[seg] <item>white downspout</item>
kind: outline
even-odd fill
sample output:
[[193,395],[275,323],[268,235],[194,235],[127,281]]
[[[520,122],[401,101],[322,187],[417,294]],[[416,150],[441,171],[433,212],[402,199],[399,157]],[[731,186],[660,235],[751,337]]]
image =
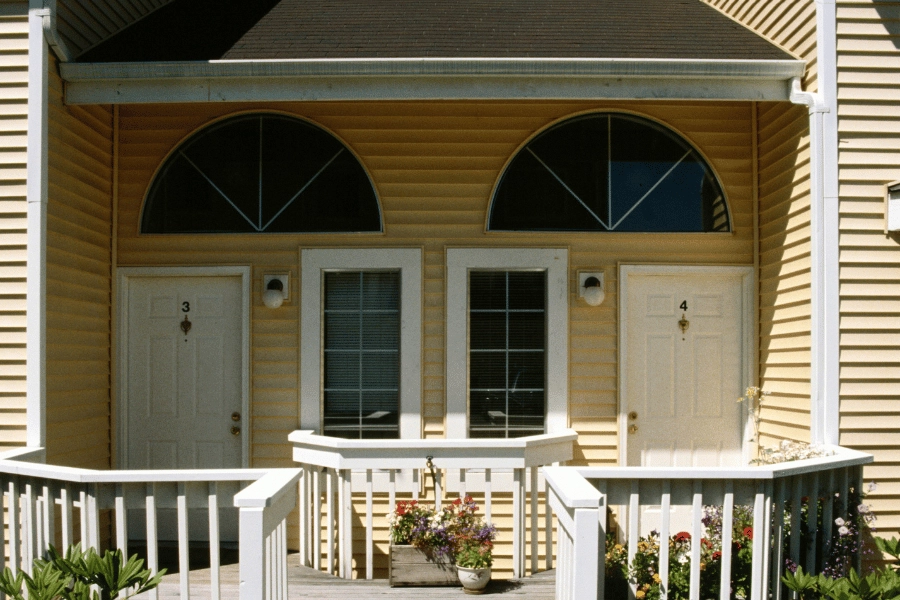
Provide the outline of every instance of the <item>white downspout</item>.
[[26,188],[27,209],[26,326],[26,438],[28,447],[46,447],[46,238],[48,182],[48,92],[49,48],[44,36],[44,18],[50,11],[44,8],[43,0],[31,0],[29,8],[28,89]]
[[816,0],[817,30],[818,93],[802,91],[800,77],[792,80],[790,98],[791,102],[808,106],[810,121],[811,266],[811,439],[813,443],[837,444],[839,440],[839,385],[840,381],[839,290],[838,148],[836,99],[836,37],[834,0]]

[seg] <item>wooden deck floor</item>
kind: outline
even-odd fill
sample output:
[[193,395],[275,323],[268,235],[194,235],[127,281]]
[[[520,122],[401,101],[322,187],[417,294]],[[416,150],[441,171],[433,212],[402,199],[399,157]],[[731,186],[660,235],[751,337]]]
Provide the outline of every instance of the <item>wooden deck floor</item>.
[[[289,557],[288,580],[289,598],[314,598],[323,600],[338,599],[364,600],[370,598],[418,599],[438,600],[469,597],[461,588],[391,588],[386,580],[343,580],[299,565],[299,556],[293,553]],[[555,571],[549,571],[519,580],[492,580],[484,595],[503,595],[507,597],[526,597],[533,600],[553,600],[555,591]],[[200,599],[210,598],[210,569],[198,569],[190,571],[190,597]],[[238,564],[223,566],[221,591],[223,599],[238,599]],[[178,573],[165,576],[159,590],[160,600],[180,598]],[[138,597],[145,599],[147,594]]]

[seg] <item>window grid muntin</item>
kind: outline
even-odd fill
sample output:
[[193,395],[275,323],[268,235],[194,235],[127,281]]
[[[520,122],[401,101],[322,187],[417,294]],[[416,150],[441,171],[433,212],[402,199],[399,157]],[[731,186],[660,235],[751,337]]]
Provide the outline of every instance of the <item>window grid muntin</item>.
[[[731,222],[723,187],[708,162],[687,140],[667,127],[648,119],[625,113],[600,113],[575,117],[547,129],[530,140],[505,168],[492,196],[487,229],[495,231],[526,231],[627,232],[727,232],[731,231]],[[606,122],[606,221],[586,202],[578,194],[532,147],[546,135],[576,124],[601,118]],[[614,120],[637,125],[681,147],[684,151],[641,197],[635,199],[623,210],[624,214],[619,219],[613,220],[614,199],[613,184],[614,145],[612,124]],[[498,205],[513,202],[503,196],[503,189],[510,176],[516,176],[517,161],[526,153],[531,156],[550,177],[558,183],[565,192],[564,196],[581,207],[595,224],[578,226],[543,226],[510,224],[508,216],[499,214]],[[699,194],[700,202],[699,213],[701,225],[699,229],[640,227],[633,229],[618,229],[634,211],[671,175],[690,157],[689,163],[697,165],[703,169]],[[708,199],[705,189],[707,181],[711,182],[713,188]],[[652,162],[645,158],[644,163]]]
[[[363,439],[367,437],[394,438],[399,437],[399,413],[400,344],[401,340],[400,325],[400,271],[334,271],[324,273],[323,316],[322,320],[323,332],[323,411],[322,420],[324,435],[354,439]],[[365,316],[384,315],[396,315],[396,344],[393,349],[373,348],[364,348],[365,342],[364,330]],[[382,309],[366,309],[365,279],[368,274],[394,274],[394,280],[396,308],[392,310]],[[340,348],[328,348],[330,341],[327,335],[330,315],[358,315],[357,328],[358,341],[356,350]],[[329,280],[332,276],[354,274],[358,276],[359,288],[357,305],[355,309],[328,308],[329,300]],[[389,387],[364,385],[365,357],[375,355],[396,355],[396,385]],[[357,374],[358,386],[354,388],[329,386],[329,365],[331,356],[343,355],[358,355]],[[365,397],[367,393],[394,393],[394,402],[393,413],[395,417],[395,423],[381,425],[364,423],[364,418],[378,411],[364,410]],[[329,396],[357,393],[357,424],[338,425],[328,424]],[[365,434],[379,432],[393,435],[366,436]],[[359,435],[354,436],[346,435],[354,432]]]
[[[507,270],[503,271],[477,269],[469,271],[469,346],[468,350],[470,363],[469,374],[469,437],[518,437],[545,433],[547,378],[546,368],[547,348],[547,288],[546,273],[542,271]],[[504,314],[504,341],[503,348],[488,348],[476,349],[472,348],[471,322],[473,314]],[[538,314],[543,315],[541,349],[510,348],[510,314]],[[485,273],[504,273],[504,308],[472,308],[473,287],[472,276]],[[517,273],[529,273],[540,276],[541,288],[542,308],[510,308],[510,276]],[[472,394],[503,392],[504,408],[504,425],[493,427],[473,425]],[[505,387],[471,387],[472,365],[479,355],[500,354],[504,354],[504,377]],[[516,355],[539,354],[543,356],[542,374],[543,386],[525,388],[515,387],[521,372],[510,383],[510,353]],[[541,400],[541,427],[510,424],[510,417],[524,419],[534,416],[525,414],[511,415],[510,405],[511,395],[519,393],[539,393],[543,396]],[[502,436],[490,435],[502,432]]]

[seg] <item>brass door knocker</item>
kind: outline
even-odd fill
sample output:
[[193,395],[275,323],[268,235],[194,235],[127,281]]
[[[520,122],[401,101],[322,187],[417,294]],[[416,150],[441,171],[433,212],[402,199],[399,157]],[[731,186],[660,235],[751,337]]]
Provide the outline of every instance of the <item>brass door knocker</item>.
[[690,323],[686,318],[685,314],[683,312],[682,318],[678,322],[678,324],[681,329],[683,337],[684,342],[684,336],[689,327]]
[[192,324],[189,320],[187,315],[185,315],[184,321],[180,322],[180,327],[186,336],[190,330],[192,326]]

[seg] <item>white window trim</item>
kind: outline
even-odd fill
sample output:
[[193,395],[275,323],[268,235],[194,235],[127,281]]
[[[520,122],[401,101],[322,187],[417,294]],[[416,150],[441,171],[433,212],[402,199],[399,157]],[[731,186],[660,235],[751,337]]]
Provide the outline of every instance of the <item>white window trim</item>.
[[399,270],[401,283],[400,332],[400,375],[399,422],[401,439],[421,439],[422,432],[422,250],[418,248],[392,248],[316,249],[300,248],[301,276],[300,383],[300,429],[322,432],[323,347],[322,322],[322,291],[325,272],[381,270]]
[[446,437],[451,438],[468,438],[468,274],[470,270],[536,270],[547,272],[547,328],[546,433],[558,432],[568,427],[568,250],[564,248],[449,248],[446,254],[447,275],[446,344],[446,384],[447,396]]

